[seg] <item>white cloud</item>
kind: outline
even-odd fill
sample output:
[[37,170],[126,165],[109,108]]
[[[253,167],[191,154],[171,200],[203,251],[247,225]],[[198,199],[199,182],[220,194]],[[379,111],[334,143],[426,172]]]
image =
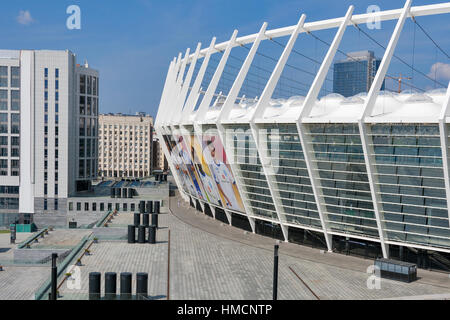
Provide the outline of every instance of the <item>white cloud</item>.
[[450,64],[440,63],[442,62],[438,62],[434,64],[433,64],[428,75],[431,78],[437,80],[450,80]]
[[34,22],[34,20],[31,15],[29,11],[27,10],[21,10],[19,13],[18,17],[17,15],[17,22],[20,24],[25,25],[29,25]]

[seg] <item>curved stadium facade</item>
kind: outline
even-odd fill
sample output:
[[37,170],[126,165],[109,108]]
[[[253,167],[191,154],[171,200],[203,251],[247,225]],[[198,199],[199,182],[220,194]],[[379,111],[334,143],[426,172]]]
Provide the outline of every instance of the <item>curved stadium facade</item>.
[[[382,91],[384,80],[405,22],[407,18],[450,13],[450,3],[413,7],[408,0],[402,9],[378,12],[381,21],[394,20],[396,25],[368,93],[347,97],[332,93],[319,94],[347,27],[364,23],[371,18],[371,14],[353,15],[352,5],[344,17],[307,23],[303,14],[297,25],[271,30],[264,24],[259,33],[238,38],[236,30],[229,41],[217,45],[214,38],[209,47],[180,55],[171,62],[165,84],[156,121],[156,130],[166,156],[182,197],[207,214],[254,232],[263,233],[281,240],[304,243],[311,239],[330,251],[349,250],[349,243],[387,257],[402,257],[403,249],[418,257],[427,252],[445,267],[450,251],[449,209],[450,205],[449,158],[450,148],[450,87],[422,92],[405,91],[398,93]],[[297,38],[308,32],[327,29],[337,30],[306,95],[274,100],[273,95]],[[287,42],[260,96],[253,99],[238,96],[259,46],[262,42],[286,36]],[[248,44],[249,50],[226,95],[218,92],[217,87],[232,49]],[[220,52],[220,59],[207,87],[202,87],[208,63]]]

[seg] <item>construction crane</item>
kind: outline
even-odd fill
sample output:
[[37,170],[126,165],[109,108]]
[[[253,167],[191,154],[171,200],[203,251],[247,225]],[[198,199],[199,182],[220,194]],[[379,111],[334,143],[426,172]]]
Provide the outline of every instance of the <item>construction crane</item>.
[[398,93],[401,93],[402,80],[410,80],[413,78],[409,77],[403,77],[401,73],[400,73],[398,77],[388,76],[384,77],[387,79],[392,79],[398,81]]

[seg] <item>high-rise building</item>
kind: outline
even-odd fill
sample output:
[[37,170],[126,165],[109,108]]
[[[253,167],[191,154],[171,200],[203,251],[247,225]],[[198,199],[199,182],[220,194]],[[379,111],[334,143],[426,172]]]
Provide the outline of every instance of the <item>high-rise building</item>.
[[[345,97],[349,97],[361,93],[365,93],[369,91],[381,61],[381,59],[374,58],[374,53],[371,51],[360,51],[358,52],[352,52],[347,54],[347,59],[335,62],[334,64],[333,85],[333,92],[341,94]],[[384,82],[381,89],[384,90]]]
[[139,112],[135,115],[126,115],[120,114],[104,114],[100,115],[99,120],[100,129],[99,134],[100,139],[99,150],[99,176],[107,178],[142,178],[151,175],[151,154],[153,117]]
[[0,224],[6,224],[17,218],[28,221],[34,216],[34,220],[52,215],[56,216],[66,214],[67,198],[79,191],[88,190],[91,184],[91,179],[96,179],[97,147],[98,82],[98,72],[89,68],[87,64],[83,66],[77,65],[75,54],[69,51],[27,50],[0,50]]

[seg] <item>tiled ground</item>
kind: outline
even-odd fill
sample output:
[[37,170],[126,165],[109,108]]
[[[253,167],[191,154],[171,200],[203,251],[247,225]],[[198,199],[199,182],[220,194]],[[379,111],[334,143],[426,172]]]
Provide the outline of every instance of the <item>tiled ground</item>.
[[[169,226],[171,231],[171,282],[170,295],[171,299],[217,299],[221,300],[234,299],[272,299],[272,278],[273,256],[271,251],[216,236],[184,223],[171,214],[162,214],[160,218],[160,226]],[[346,269],[326,264],[310,261],[281,254],[279,272],[279,299],[315,299],[311,293],[288,268],[292,267],[321,299],[374,299],[448,293],[450,289],[416,282],[409,284],[394,281],[382,280],[380,290],[369,290],[366,284],[368,273]],[[64,284],[61,291],[64,299],[86,299],[88,290],[88,273],[94,271],[102,271],[102,286],[104,272],[113,271],[119,273],[124,271],[133,272],[133,287],[136,272],[149,272],[149,295],[154,298],[165,299],[167,274],[167,229],[163,228],[158,231],[158,244],[129,244],[122,242],[101,242],[92,246],[92,256],[84,257],[82,269],[82,290],[68,290]],[[132,222],[132,214],[120,214],[118,221],[127,224]],[[199,215],[198,219],[204,218]]]

